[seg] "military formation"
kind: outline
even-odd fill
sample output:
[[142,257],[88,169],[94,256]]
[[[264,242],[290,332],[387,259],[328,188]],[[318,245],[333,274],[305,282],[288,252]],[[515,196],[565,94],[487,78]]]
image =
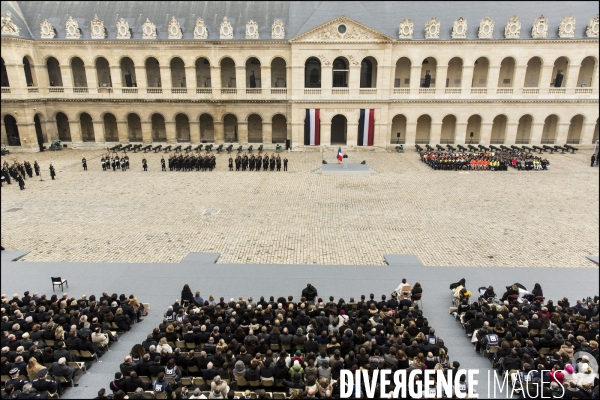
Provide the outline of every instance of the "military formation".
[[[167,162],[162,156],[161,161],[161,171],[167,171],[167,164],[169,171],[211,171],[216,168],[216,158],[214,154],[208,154],[204,156],[200,154],[180,154],[178,155],[170,155]],[[144,171],[147,171],[147,161],[144,157],[142,164]]]
[[[121,156],[120,158],[118,154],[112,155],[109,153],[101,157],[101,164],[103,171],[110,171],[111,169],[114,171],[118,170],[125,172],[129,167],[129,157],[126,155]],[[82,164],[84,171],[87,170],[87,162],[84,156],[82,159]]]
[[[25,190],[25,182],[27,178],[33,178],[33,174],[40,177],[40,166],[37,161],[34,161],[33,165],[28,161],[19,162],[15,159],[11,165],[5,160],[0,171],[0,178],[1,184],[5,183],[9,185],[14,181],[18,183],[20,190]],[[50,175],[53,181],[54,180],[57,172],[51,162],[49,168]]]
[[276,156],[273,152],[270,157],[267,153],[263,158],[260,154],[256,157],[253,153],[248,156],[245,152],[243,155],[238,154],[235,159],[235,160],[230,156],[228,166],[230,171],[232,172],[235,164],[235,171],[260,171],[261,167],[265,171],[275,171],[273,170],[281,171],[282,165],[284,171],[287,171],[288,163],[288,159],[284,157],[283,161],[278,153]]
[[429,151],[421,151],[420,154],[421,161],[427,164],[435,170],[468,170],[507,171],[509,166],[521,170],[547,170],[550,164],[548,160],[534,155],[526,151],[516,150],[505,150],[497,152],[490,151],[474,152],[451,152]]

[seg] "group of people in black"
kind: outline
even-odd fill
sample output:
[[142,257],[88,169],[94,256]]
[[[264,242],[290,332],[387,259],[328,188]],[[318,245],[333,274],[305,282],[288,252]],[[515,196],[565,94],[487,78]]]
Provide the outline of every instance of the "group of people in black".
[[[186,154],[184,155],[180,153],[179,155],[170,155],[168,159],[168,165],[169,171],[211,171],[216,168],[216,158],[214,154],[208,154],[204,156],[200,154]],[[163,156],[161,159],[161,170],[166,172],[167,163]],[[145,158],[142,161],[144,171],[147,171],[147,162]]]
[[[118,169],[124,172],[129,168],[129,158],[126,154],[121,157],[117,154],[118,155],[111,155],[110,153],[105,156],[101,156],[101,163],[103,171],[111,171],[111,167],[114,172]],[[82,159],[82,166],[85,172],[87,170],[87,161],[84,156]]]
[[547,159],[543,159],[525,151],[513,150],[503,150],[495,152],[491,151],[473,152],[459,152],[421,151],[420,154],[421,161],[426,163],[435,170],[472,170],[507,171],[509,166],[522,170],[547,170],[550,164]]
[[[27,177],[32,178],[34,171],[36,176],[40,176],[40,166],[36,160],[33,165],[28,161],[24,161],[20,163],[15,160],[11,166],[6,160],[5,160],[0,171],[0,181],[9,185],[14,181],[18,182],[21,191],[25,189],[25,181]],[[54,166],[50,163],[49,169],[52,180],[55,180],[56,172]]]
[[253,171],[261,171],[261,166],[264,171],[273,171],[275,170],[280,171],[283,163],[283,170],[287,172],[288,159],[284,157],[283,161],[278,153],[276,156],[273,152],[270,157],[267,153],[263,158],[260,154],[256,157],[253,153],[248,156],[245,152],[243,155],[238,154],[235,160],[231,157],[229,159],[229,170],[232,171],[235,163],[235,171],[244,171],[248,170]]

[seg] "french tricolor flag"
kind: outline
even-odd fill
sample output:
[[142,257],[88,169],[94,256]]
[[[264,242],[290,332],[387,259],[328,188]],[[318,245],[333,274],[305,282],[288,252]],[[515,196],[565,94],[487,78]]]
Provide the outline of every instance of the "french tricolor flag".
[[360,109],[358,140],[357,146],[373,146],[374,136],[374,109]]
[[306,109],[305,128],[304,145],[311,146],[320,146],[320,109]]
[[343,160],[343,155],[341,147],[338,148],[337,159],[340,162],[344,161]]

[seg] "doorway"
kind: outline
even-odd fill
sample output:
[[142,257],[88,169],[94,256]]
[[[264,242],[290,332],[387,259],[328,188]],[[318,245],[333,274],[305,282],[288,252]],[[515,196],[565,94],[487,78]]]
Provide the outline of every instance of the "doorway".
[[331,145],[346,145],[347,141],[347,120],[345,116],[341,115],[337,115],[332,118],[331,133]]

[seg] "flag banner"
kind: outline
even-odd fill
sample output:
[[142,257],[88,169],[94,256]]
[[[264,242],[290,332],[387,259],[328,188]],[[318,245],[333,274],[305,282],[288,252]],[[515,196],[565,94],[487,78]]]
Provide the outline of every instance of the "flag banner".
[[343,154],[340,146],[338,149],[337,158],[337,160],[340,162],[342,162],[343,158]]
[[320,109],[306,109],[305,128],[304,145],[311,146],[320,146]]
[[360,109],[360,115],[358,129],[358,137],[357,146],[373,146],[374,136],[374,109]]

